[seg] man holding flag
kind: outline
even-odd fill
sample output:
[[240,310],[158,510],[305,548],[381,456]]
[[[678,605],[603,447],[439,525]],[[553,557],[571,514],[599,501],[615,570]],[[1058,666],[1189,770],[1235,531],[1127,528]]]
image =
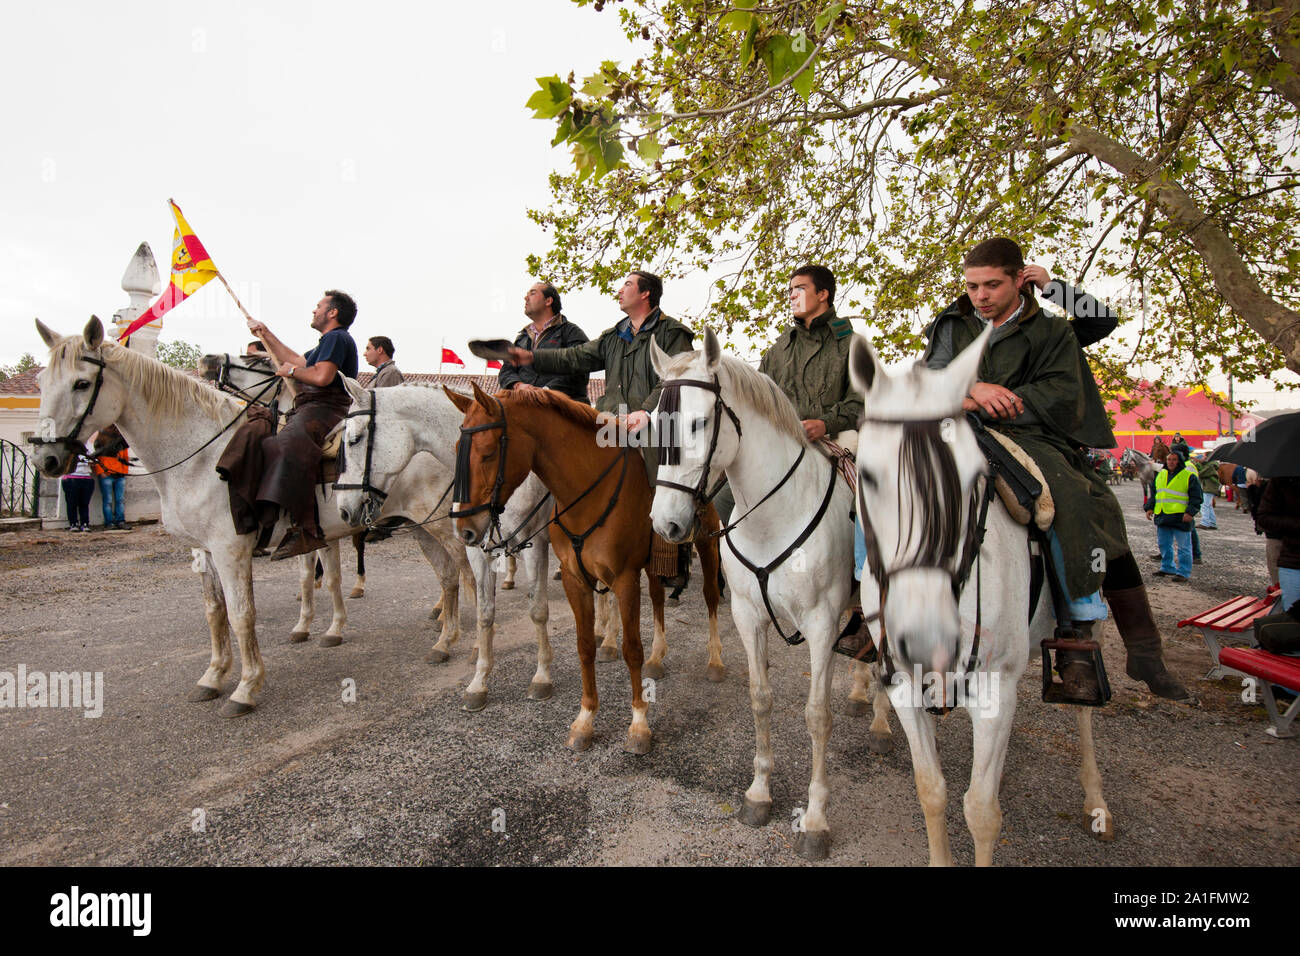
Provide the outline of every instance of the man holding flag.
[[316,550],[326,545],[317,520],[314,485],[325,437],[348,412],[351,402],[341,377],[357,378],[358,370],[358,349],[348,330],[355,320],[357,308],[353,299],[343,291],[327,290],[313,312],[311,325],[321,336],[316,347],[302,356],[288,347],[258,321],[250,318],[247,327],[264,342],[279,367],[276,374],[298,383],[298,394],[282,430],[261,444],[265,464],[257,494],[258,521],[265,527],[273,526],[283,508],[293,525],[271,558],[277,560]]

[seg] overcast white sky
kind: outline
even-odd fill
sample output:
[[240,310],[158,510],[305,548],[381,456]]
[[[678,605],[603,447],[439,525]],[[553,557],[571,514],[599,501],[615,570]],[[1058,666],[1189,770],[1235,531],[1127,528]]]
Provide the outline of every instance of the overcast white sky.
[[[144,0],[127,5],[57,2],[7,7],[0,50],[0,278],[1,365],[27,352],[44,356],[32,317],[66,333],[81,327],[92,312],[106,319],[127,302],[120,277],[139,241],[149,241],[165,282],[174,226],[165,200],[172,196],[248,309],[301,352],[315,344],[309,314],[324,288],[351,291],[360,305],[355,337],[387,334],[396,342],[398,365],[412,371],[436,371],[443,340],[477,372],[484,367],[465,347],[470,337],[512,337],[523,324],[524,256],[548,249],[547,237],[525,217],[527,208],[548,203],[547,174],[568,164],[567,154],[549,147],[554,125],[533,119],[523,105],[540,75],[589,72],[603,59],[631,59],[613,4],[601,14],[563,0],[504,0],[482,5],[287,0],[207,6]],[[185,339],[208,351],[239,351],[250,336],[221,284],[213,281],[164,319],[163,341]],[[563,292],[566,314],[593,336],[621,317],[610,291]],[[663,305],[675,315],[701,311],[708,287],[701,281],[670,284]],[[1237,388],[1264,407],[1300,403],[1287,394],[1274,399],[1266,382]]]

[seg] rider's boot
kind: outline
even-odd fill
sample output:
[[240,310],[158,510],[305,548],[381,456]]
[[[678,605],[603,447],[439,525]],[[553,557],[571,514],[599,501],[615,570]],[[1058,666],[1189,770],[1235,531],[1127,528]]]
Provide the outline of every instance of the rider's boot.
[[847,624],[840,634],[833,648],[833,652],[867,663],[875,662],[879,656],[860,607],[855,606]]
[[326,546],[326,541],[317,533],[309,532],[303,528],[291,527],[278,547],[271,557],[272,560],[281,560],[291,557],[316,551]]
[[[1103,698],[1092,654],[1086,651],[1059,649],[1056,652],[1056,670],[1062,680],[1061,691],[1064,697],[1074,701],[1095,701]],[[1093,621],[1073,622],[1079,640],[1093,640]]]
[[1179,679],[1167,669],[1163,658],[1161,636],[1152,615],[1144,585],[1131,588],[1105,591],[1104,595],[1110,606],[1118,631],[1127,651],[1126,673],[1131,679],[1144,681],[1153,694],[1170,700],[1186,700],[1192,696]]

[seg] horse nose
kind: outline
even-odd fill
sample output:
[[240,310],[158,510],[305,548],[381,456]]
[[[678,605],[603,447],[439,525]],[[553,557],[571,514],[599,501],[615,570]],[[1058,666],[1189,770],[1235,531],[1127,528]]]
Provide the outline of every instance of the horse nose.
[[347,507],[340,506],[340,517],[344,523],[350,526],[352,523],[350,511]]
[[465,527],[460,530],[459,535],[466,545],[471,545],[475,543],[477,536],[475,531],[471,528]]
[[668,521],[666,525],[666,532],[665,537],[670,541],[677,542],[683,537],[683,530],[681,525],[675,521]]

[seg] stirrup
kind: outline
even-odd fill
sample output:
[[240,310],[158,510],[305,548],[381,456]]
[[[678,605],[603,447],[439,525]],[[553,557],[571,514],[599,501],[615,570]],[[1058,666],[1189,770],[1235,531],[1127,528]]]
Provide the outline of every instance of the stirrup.
[[[1113,697],[1105,669],[1099,643],[1094,640],[1078,640],[1077,631],[1071,626],[1057,627],[1053,638],[1040,641],[1042,660],[1042,698],[1043,702],[1070,704],[1081,706],[1103,706]],[[1050,650],[1083,651],[1089,654],[1096,677],[1099,694],[1091,698],[1076,698],[1066,694],[1063,681],[1054,681],[1052,677],[1053,670]]]

